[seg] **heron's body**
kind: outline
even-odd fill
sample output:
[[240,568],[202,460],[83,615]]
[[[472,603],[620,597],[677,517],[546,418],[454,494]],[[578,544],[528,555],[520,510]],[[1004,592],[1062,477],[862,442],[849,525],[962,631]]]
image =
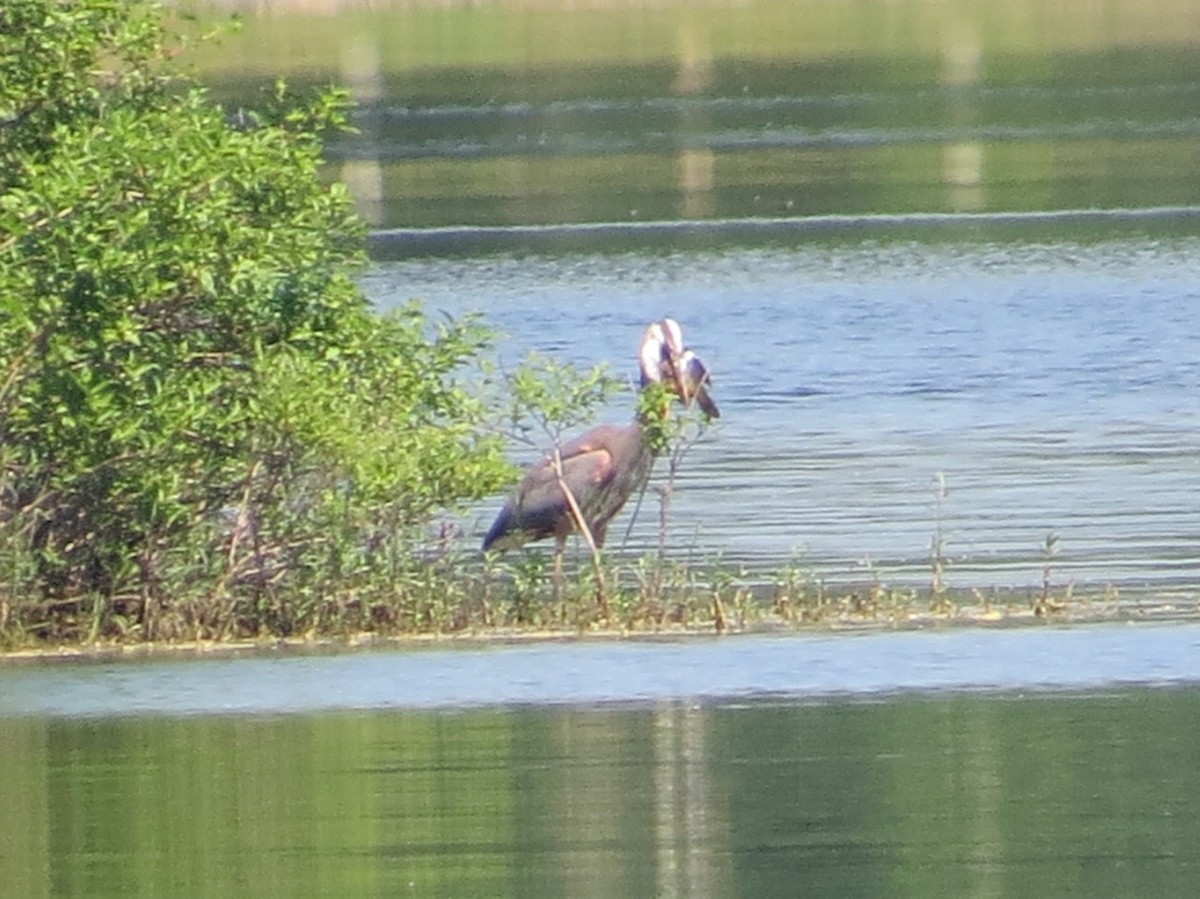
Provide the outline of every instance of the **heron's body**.
[[[597,547],[603,546],[608,524],[633,494],[641,489],[648,479],[655,457],[640,423],[623,426],[608,424],[593,428],[560,447],[562,480],[574,499]],[[549,456],[529,469],[514,495],[505,503],[484,540],[483,550],[506,549],[549,537],[561,543],[576,529],[574,518],[561,485],[553,456]]]

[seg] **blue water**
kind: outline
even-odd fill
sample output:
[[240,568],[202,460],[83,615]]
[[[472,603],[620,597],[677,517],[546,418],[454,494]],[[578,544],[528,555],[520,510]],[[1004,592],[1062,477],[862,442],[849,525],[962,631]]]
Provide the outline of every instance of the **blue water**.
[[1080,691],[1134,686],[1157,687],[1200,683],[1200,626],[1175,624],[1000,630],[963,629],[834,635],[753,636],[733,639],[697,638],[673,641],[573,641],[527,645],[493,645],[327,655],[285,651],[247,657],[182,658],[136,662],[127,659],[76,664],[12,666],[0,671],[0,720],[17,716],[87,716],[314,713],[334,710],[453,709],[532,705],[638,704],[677,701],[727,705],[768,698],[790,704],[906,693],[940,693],[948,691]]
[[[1047,535],[1058,537],[1049,575],[1054,585],[1127,596],[1164,595],[1194,603],[1200,571],[1200,404],[1200,238],[1150,235],[1127,221],[1104,238],[978,239],[972,217],[938,217],[940,240],[914,239],[902,222],[885,220],[834,240],[803,230],[767,245],[609,252],[499,252],[466,258],[428,257],[378,263],[366,281],[368,293],[384,307],[417,296],[439,311],[479,310],[507,336],[498,345],[507,364],[533,349],[586,366],[605,361],[633,377],[635,345],[648,319],[673,314],[712,369],[723,417],[684,462],[672,517],[675,555],[713,556],[754,573],[793,563],[826,583],[929,584],[932,535],[942,533],[948,586],[1025,596],[1042,585]],[[627,549],[642,550],[654,542],[654,514],[643,513]],[[466,524],[472,540],[486,526],[494,501]],[[633,404],[627,395],[604,417],[621,421]],[[945,480],[945,497],[935,495],[939,475]],[[1073,232],[1069,214],[1057,230]]]

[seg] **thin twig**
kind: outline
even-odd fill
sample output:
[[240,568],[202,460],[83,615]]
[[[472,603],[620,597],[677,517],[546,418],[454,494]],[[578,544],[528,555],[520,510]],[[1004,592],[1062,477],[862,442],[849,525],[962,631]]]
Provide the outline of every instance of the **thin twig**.
[[599,553],[591,528],[585,519],[574,495],[566,481],[563,470],[560,449],[556,443],[552,457],[556,480],[565,497],[577,529],[585,541],[590,551],[597,579],[597,599],[607,622],[609,619],[609,609],[606,590],[606,586]]

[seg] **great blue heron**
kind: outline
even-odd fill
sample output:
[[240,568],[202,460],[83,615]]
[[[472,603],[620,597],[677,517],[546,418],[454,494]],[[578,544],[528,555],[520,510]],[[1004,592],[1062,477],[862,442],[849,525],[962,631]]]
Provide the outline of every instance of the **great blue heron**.
[[[557,595],[561,574],[562,555],[568,536],[579,531],[578,518],[582,518],[597,549],[603,545],[609,523],[628,499],[645,485],[659,449],[648,433],[648,423],[641,413],[631,425],[607,424],[593,427],[529,468],[520,484],[503,506],[483,541],[483,551],[507,549],[552,536],[555,540],[555,590]],[[638,348],[642,388],[661,383],[688,407],[695,403],[709,418],[717,418],[720,412],[708,393],[709,377],[703,362],[684,344],[680,326],[670,317],[649,324]]]

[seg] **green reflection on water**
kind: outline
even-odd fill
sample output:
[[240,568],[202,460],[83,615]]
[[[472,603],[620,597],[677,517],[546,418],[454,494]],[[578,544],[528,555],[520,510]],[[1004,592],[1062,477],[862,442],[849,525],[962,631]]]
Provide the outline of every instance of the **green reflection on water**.
[[331,145],[332,172],[349,183],[367,219],[388,227],[647,221],[843,214],[992,212],[1200,205],[1200,180],[1194,177],[1196,140],[1200,135],[1200,20],[1189,3],[1124,1],[1047,4],[1026,0],[950,4],[918,0],[890,3],[753,0],[746,2],[618,4],[568,10],[553,4],[375,5],[320,15],[287,12],[249,17],[244,33],[200,51],[199,74],[226,101],[244,102],[280,73],[300,83],[345,83],[360,102],[359,133]]
[[640,710],[532,709],[451,713],[342,714],[261,719],[212,717],[5,721],[0,733],[7,774],[0,782],[0,880],[13,895],[492,895],[946,895],[1194,895],[1200,880],[1199,690],[1128,691],[1104,696],[899,698],[883,702],[707,708],[675,704]]

